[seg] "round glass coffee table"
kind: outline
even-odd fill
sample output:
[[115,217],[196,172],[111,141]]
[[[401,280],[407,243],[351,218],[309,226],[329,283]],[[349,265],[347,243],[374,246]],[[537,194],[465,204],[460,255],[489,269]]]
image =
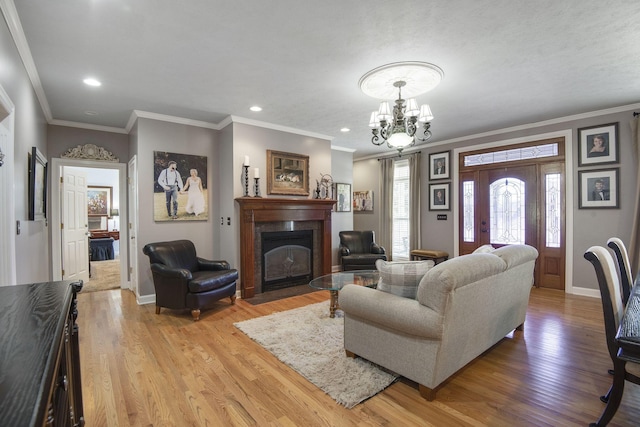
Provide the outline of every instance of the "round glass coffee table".
[[339,292],[346,284],[354,284],[369,287],[376,287],[379,279],[379,271],[375,270],[356,270],[348,271],[338,272],[318,277],[309,282],[309,286],[316,289],[329,290],[331,295],[330,304],[330,317],[334,319],[336,309],[338,309],[338,298]]

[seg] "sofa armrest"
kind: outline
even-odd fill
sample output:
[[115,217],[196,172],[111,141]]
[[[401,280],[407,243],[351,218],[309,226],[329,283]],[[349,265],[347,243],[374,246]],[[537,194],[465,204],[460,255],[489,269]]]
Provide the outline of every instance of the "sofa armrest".
[[230,265],[227,261],[223,260],[209,260],[197,257],[197,261],[199,270],[208,270],[212,271],[225,270],[230,270]]
[[385,248],[381,246],[374,242],[370,244],[370,253],[375,254],[385,254]]
[[374,289],[348,283],[339,293],[339,305],[346,315],[356,317],[365,321],[377,324],[384,328],[396,330],[402,333],[432,339],[440,339],[443,332],[442,317],[430,308],[422,305],[415,299],[401,297]]

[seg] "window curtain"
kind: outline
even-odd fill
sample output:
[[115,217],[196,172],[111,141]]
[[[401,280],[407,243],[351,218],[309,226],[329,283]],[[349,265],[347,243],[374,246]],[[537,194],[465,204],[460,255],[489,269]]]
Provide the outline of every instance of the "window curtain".
[[393,260],[392,247],[392,235],[393,213],[393,196],[394,174],[394,158],[386,158],[380,160],[380,187],[381,191],[380,202],[379,228],[380,232],[376,239],[378,243],[385,248],[388,260]]
[[635,158],[637,175],[636,190],[634,214],[633,219],[631,239],[629,249],[629,254],[631,266],[631,271],[638,275],[640,267],[640,117],[636,117],[631,121],[633,153]]
[[421,221],[421,163],[421,154],[419,151],[408,156],[409,168],[409,188],[410,196],[409,207],[410,211],[409,228],[410,232],[409,239],[409,249],[412,250],[421,248],[421,229],[420,225]]

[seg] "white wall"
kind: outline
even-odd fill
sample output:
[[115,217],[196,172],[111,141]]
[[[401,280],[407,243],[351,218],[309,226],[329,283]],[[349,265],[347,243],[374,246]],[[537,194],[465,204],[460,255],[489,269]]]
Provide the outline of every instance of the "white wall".
[[0,19],[0,84],[15,107],[14,138],[14,158],[5,158],[4,162],[13,162],[15,178],[13,188],[3,188],[2,191],[14,191],[14,204],[3,209],[14,209],[16,219],[20,224],[20,235],[16,235],[14,230],[9,236],[4,229],[0,238],[3,242],[14,241],[16,250],[16,278],[18,284],[48,281],[51,277],[50,244],[47,221],[28,221],[28,173],[27,160],[32,147],[37,147],[44,156],[48,158],[46,138],[46,120],[5,21]]

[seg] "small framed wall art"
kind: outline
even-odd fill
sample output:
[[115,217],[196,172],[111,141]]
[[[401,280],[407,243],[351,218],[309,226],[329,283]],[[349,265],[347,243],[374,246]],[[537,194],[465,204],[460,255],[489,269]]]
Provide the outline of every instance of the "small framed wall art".
[[111,213],[113,188],[110,186],[87,186],[87,208],[89,217],[109,217]]
[[450,183],[444,183],[440,184],[429,184],[429,210],[432,211],[446,210],[450,210]]
[[29,220],[38,221],[46,219],[46,190],[47,162],[46,158],[36,147],[32,147],[31,153],[29,153],[29,177],[28,175],[29,189],[28,211]]
[[450,178],[450,150],[445,152],[435,153],[429,155],[429,180],[435,180],[446,179]]
[[351,212],[351,184],[343,183],[335,183],[335,192],[337,195],[336,212]]
[[353,191],[353,208],[354,212],[373,212],[373,190],[368,190],[364,191]]
[[612,123],[603,125],[581,128],[578,129],[578,138],[579,166],[585,166],[589,165],[619,163],[618,123]]
[[579,171],[579,177],[578,181],[579,191],[579,209],[592,208],[619,208],[619,168]]

